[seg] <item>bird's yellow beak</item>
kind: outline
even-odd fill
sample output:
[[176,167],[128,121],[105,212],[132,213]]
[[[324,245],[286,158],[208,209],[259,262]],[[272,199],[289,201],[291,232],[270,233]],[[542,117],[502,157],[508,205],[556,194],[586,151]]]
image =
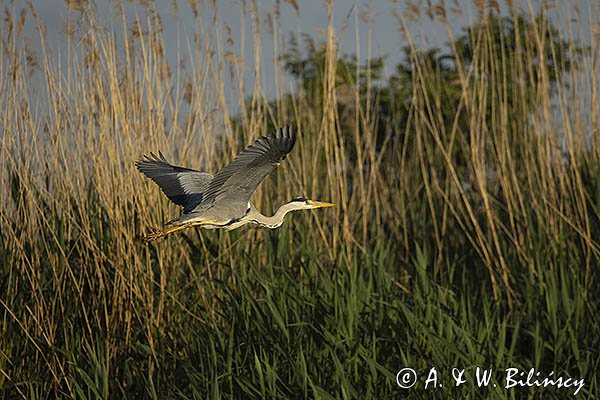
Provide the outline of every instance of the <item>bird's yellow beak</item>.
[[308,200],[307,203],[308,204],[314,208],[315,208],[334,207],[337,204],[324,202]]

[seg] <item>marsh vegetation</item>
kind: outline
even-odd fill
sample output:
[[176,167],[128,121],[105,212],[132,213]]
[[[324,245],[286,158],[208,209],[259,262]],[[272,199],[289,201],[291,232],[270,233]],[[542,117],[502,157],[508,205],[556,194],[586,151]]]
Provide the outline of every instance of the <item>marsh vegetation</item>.
[[[432,366],[449,372],[453,367],[528,368],[586,379],[582,397],[598,398],[600,358],[599,282],[600,254],[600,85],[598,25],[581,25],[581,2],[519,8],[507,0],[500,15],[497,2],[472,2],[480,16],[457,36],[449,21],[457,9],[423,5],[399,7],[397,42],[405,57],[397,66],[386,64],[386,58],[362,58],[340,52],[330,2],[322,7],[331,18],[322,40],[297,33],[291,41],[278,20],[278,6],[301,10],[295,1],[278,2],[265,18],[249,0],[240,19],[252,27],[250,37],[231,38],[215,4],[189,1],[173,11],[215,15],[208,26],[201,17],[179,50],[190,62],[168,62],[162,22],[153,2],[142,2],[136,19],[114,6],[119,28],[104,28],[89,2],[68,1],[71,17],[64,25],[69,54],[62,56],[44,40],[44,31],[33,7],[7,6],[0,50],[0,397],[145,398],[278,398],[311,399],[423,398],[430,394],[420,389],[404,391],[396,385],[396,372],[407,366],[422,371]],[[178,164],[214,172],[253,139],[286,122],[298,128],[299,138],[293,153],[261,186],[252,200],[265,214],[299,194],[339,204],[325,212],[294,215],[278,230],[246,228],[231,232],[191,230],[148,245],[141,238],[150,228],[161,225],[179,212],[133,166],[142,153],[161,150]],[[459,388],[444,385],[436,394],[446,398],[565,398],[565,390],[482,388],[469,384]],[[243,70],[261,74],[263,33],[276,37],[275,94],[270,97],[257,79],[248,86]],[[413,28],[426,19],[448,28],[448,46],[425,50],[415,44]],[[39,25],[39,46],[32,46],[22,28],[27,22]],[[232,105],[229,87],[239,90]]]

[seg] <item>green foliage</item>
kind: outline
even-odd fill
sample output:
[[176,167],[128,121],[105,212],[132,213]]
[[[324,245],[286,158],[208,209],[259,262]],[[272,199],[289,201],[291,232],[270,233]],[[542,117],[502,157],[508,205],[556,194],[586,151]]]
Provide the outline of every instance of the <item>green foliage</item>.
[[[136,397],[163,398],[293,398],[299,399],[423,397],[425,376],[434,365],[445,383],[449,383],[451,368],[465,368],[472,375],[476,366],[500,372],[509,367],[553,371],[558,375],[585,377],[586,385],[580,395],[593,398],[599,390],[595,369],[600,361],[597,346],[598,337],[587,333],[600,330],[598,318],[588,318],[587,304],[595,300],[570,273],[569,264],[540,262],[551,267],[543,287],[534,276],[522,280],[513,318],[507,315],[502,304],[493,300],[486,289],[470,276],[464,265],[446,265],[451,281],[432,280],[431,256],[418,248],[413,263],[394,270],[407,271],[400,274],[389,269],[399,261],[388,251],[376,252],[347,264],[318,265],[311,256],[307,263],[259,266],[248,260],[228,268],[227,278],[208,285],[208,275],[198,276],[199,282],[186,282],[191,287],[180,289],[181,282],[172,282],[167,290],[181,293],[167,305],[169,310],[168,323],[154,327],[153,336],[157,343],[154,350],[147,345],[145,335],[140,331],[131,338],[132,343],[110,362],[107,357],[106,339],[100,327],[93,328],[94,345],[84,340],[71,323],[69,329],[73,343],[59,345],[68,353],[49,351],[46,356],[68,357],[63,383],[57,386],[43,384],[51,378],[50,373],[30,366],[37,382],[30,382],[30,397],[72,392],[76,398]],[[509,389],[479,388],[471,381],[458,388],[448,384],[434,390],[438,396],[482,398],[512,396]],[[396,373],[407,365],[419,372],[419,383],[413,389],[405,390],[396,386]],[[566,390],[537,390],[533,398],[564,398]],[[407,274],[415,278],[410,295],[403,291],[400,283]],[[197,284],[212,289],[202,295],[214,299],[209,306],[193,289]],[[17,395],[19,385],[5,384],[3,396]],[[34,344],[23,338],[11,340],[28,348]],[[268,247],[269,251],[285,260],[285,254]],[[94,306],[90,299],[84,306],[91,310]],[[75,310],[65,315],[72,321]]]
[[[337,113],[343,116],[349,108],[354,108],[354,98],[342,95],[347,87],[359,97],[363,110],[368,108],[366,102],[371,101],[376,109],[375,138],[378,149],[384,144],[386,133],[392,131],[393,141],[410,146],[409,152],[413,151],[415,145],[410,133],[409,123],[411,110],[425,107],[414,97],[433,98],[432,110],[423,110],[434,129],[450,130],[456,122],[459,135],[467,136],[471,127],[470,112],[464,108],[465,100],[461,81],[481,78],[487,82],[483,98],[494,98],[500,95],[505,99],[506,111],[516,126],[527,124],[530,117],[541,104],[536,100],[541,86],[546,87],[550,98],[559,84],[568,84],[567,73],[572,69],[573,61],[589,53],[589,47],[563,39],[560,31],[537,15],[537,25],[524,15],[508,17],[491,15],[482,22],[465,28],[463,34],[446,45],[446,49],[433,48],[425,51],[408,45],[401,50],[404,60],[397,65],[394,72],[384,80],[384,57],[374,58],[360,65],[354,55],[342,55],[336,61],[335,82],[338,93]],[[304,91],[303,96],[317,101],[322,100],[326,78],[326,44],[317,45],[309,38],[305,38],[304,53],[300,48],[298,41],[293,38],[289,51],[282,56],[285,68],[300,84]],[[518,69],[511,61],[517,59],[534,66],[544,63],[544,76],[540,76],[540,68],[529,68],[525,71]],[[493,125],[496,105],[491,101],[486,103],[485,124]],[[466,164],[468,157],[457,145],[454,159],[462,165]],[[341,120],[342,131],[352,131],[351,124]],[[515,150],[523,144],[515,138]],[[468,144],[469,138],[456,139]]]

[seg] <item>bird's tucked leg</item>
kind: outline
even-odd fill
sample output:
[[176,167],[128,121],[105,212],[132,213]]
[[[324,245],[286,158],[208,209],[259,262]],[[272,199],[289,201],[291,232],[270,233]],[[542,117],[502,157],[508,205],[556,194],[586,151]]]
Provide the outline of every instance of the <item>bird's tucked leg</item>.
[[196,225],[193,223],[188,223],[186,224],[171,226],[163,230],[157,229],[152,229],[148,234],[143,237],[146,242],[155,241],[171,233],[190,227]]

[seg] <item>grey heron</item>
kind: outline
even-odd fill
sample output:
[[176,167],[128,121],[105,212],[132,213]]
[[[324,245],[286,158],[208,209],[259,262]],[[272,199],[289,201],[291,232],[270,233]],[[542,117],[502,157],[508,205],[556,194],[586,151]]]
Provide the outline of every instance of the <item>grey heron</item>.
[[144,237],[146,241],[156,240],[176,231],[195,226],[207,229],[221,229],[232,230],[247,224],[253,224],[273,229],[281,226],[287,213],[291,211],[335,206],[335,204],[311,200],[303,197],[298,197],[283,205],[271,216],[266,216],[259,212],[249,200],[254,191],[269,173],[273,171],[294,147],[297,136],[290,126],[286,126],[258,139],[236,156],[232,162],[222,168],[214,177],[208,173],[170,164],[160,152],[158,156],[152,153],[135,162],[137,169],[156,183],[173,203],[183,207],[183,211],[180,217],[168,222],[163,230],[154,230]]

